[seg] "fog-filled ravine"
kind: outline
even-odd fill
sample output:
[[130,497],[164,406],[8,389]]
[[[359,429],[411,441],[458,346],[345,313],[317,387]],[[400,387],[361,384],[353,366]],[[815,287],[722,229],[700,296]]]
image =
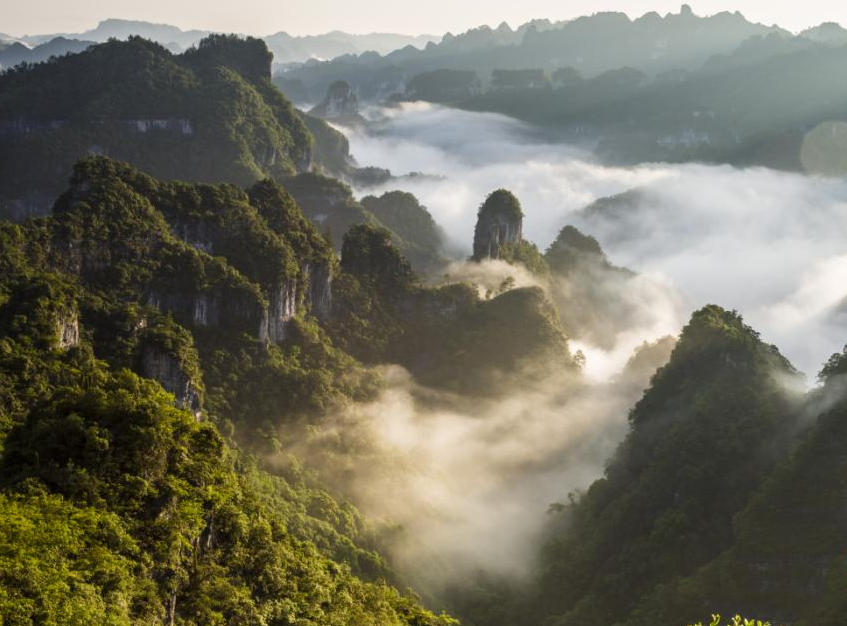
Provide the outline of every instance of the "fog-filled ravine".
[[[648,310],[647,321],[633,336],[622,337],[629,349],[646,340],[677,333],[693,309],[711,301],[740,311],[768,342],[775,343],[812,382],[823,361],[843,344],[842,328],[847,316],[847,246],[847,184],[842,180],[757,168],[744,169],[718,165],[658,163],[626,168],[605,166],[591,155],[590,147],[564,144],[538,130],[502,115],[461,111],[422,102],[368,110],[372,125],[344,130],[351,141],[351,152],[360,164],[390,168],[395,175],[424,174],[390,181],[377,189],[356,190],[361,194],[397,189],[412,191],[445,229],[456,257],[470,254],[470,238],[480,201],[494,188],[510,188],[519,198],[525,211],[524,236],[544,249],[564,225],[571,224],[597,238],[613,263],[638,271],[654,284],[635,305]],[[613,372],[628,355],[611,355],[575,340],[588,357],[587,371],[603,377]],[[605,209],[589,206],[597,200],[630,192]]]

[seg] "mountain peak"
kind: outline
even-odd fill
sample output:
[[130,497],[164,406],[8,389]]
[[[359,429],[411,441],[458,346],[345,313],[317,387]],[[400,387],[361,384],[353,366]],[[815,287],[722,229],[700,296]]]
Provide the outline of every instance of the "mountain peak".
[[499,189],[490,194],[480,208],[474,235],[473,256],[474,260],[482,260],[488,258],[499,258],[501,245],[519,243],[522,239],[522,228],[523,212],[519,201],[509,190]]

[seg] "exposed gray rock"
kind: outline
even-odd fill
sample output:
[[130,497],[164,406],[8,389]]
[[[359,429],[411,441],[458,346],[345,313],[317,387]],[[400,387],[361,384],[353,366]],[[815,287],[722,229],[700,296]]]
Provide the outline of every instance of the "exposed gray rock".
[[307,304],[310,311],[314,316],[321,320],[327,320],[330,314],[332,303],[332,277],[330,267],[326,262],[320,263],[311,263],[304,265],[303,272],[307,279],[309,287],[307,294]]
[[519,243],[522,239],[522,220],[523,216],[517,199],[509,192],[505,190],[498,190],[491,194],[480,209],[474,235],[473,258],[478,261],[490,258],[495,259],[500,258],[500,249],[503,244],[512,244]]
[[23,118],[6,119],[0,120],[0,136],[15,138],[21,138],[33,132],[53,131],[61,129],[68,124],[67,120],[56,119],[40,120]]
[[191,120],[180,118],[170,118],[168,119],[132,119],[125,121],[130,129],[139,133],[148,133],[152,131],[161,131],[186,135],[193,135],[194,131]]
[[268,329],[267,336],[268,340],[278,344],[286,338],[286,327],[289,321],[293,319],[297,313],[298,295],[297,288],[295,284],[291,282],[286,282],[273,291],[267,317],[268,321]]
[[78,318],[76,312],[70,312],[63,316],[59,316],[56,320],[57,339],[57,347],[61,349],[66,349],[72,347],[78,346],[80,341],[80,336]]
[[165,390],[174,394],[177,406],[192,412],[197,420],[201,419],[202,412],[202,405],[200,392],[197,385],[184,369],[177,357],[156,346],[146,346],[143,351],[141,358],[141,375],[158,381]]

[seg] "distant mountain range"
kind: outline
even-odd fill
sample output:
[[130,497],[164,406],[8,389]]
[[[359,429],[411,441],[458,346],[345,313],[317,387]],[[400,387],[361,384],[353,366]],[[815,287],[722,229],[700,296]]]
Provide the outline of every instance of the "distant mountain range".
[[299,80],[318,98],[323,96],[329,84],[341,78],[351,84],[365,100],[383,95],[387,86],[403,85],[417,74],[444,69],[474,71],[485,86],[495,70],[541,69],[548,72],[565,67],[573,67],[585,77],[593,77],[610,70],[630,67],[651,75],[677,69],[697,69],[713,55],[730,53],[747,39],[776,32],[791,35],[781,28],[749,22],[742,14],[725,12],[706,17],[696,16],[686,4],[679,12],[662,16],[652,11],[634,20],[623,13],[603,12],[565,22],[534,21],[513,30],[505,23],[494,29],[484,26],[453,37],[449,32],[438,44],[429,44],[422,50],[404,48],[383,56],[370,54],[339,57],[327,63],[309,63],[305,67],[286,73],[286,81]]
[[95,42],[88,40],[69,39],[61,36],[52,39],[42,44],[30,47],[19,41],[7,42],[2,41],[3,36],[0,36],[0,68],[13,67],[21,63],[36,63],[45,61],[54,56],[59,56],[69,53],[75,53],[83,51]]
[[[120,19],[108,19],[102,21],[94,28],[81,33],[56,33],[15,37],[0,33],[0,67],[10,67],[21,62],[36,62],[45,60],[51,56],[80,51],[92,43],[101,43],[113,38],[123,40],[134,34],[159,43],[175,53],[181,52],[197,43],[212,32],[203,30],[184,30],[171,25]],[[394,50],[410,46],[422,47],[430,43],[440,41],[441,37],[429,35],[412,36],[388,33],[352,34],[334,30],[324,35],[293,36],[282,31],[263,37],[274,56],[274,62],[280,64],[299,63],[314,59],[324,60],[347,54],[359,54],[370,51],[384,55]]]

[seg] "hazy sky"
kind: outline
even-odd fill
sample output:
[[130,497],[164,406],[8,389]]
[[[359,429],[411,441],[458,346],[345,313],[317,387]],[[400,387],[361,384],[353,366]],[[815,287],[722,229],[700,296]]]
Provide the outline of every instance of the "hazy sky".
[[[534,18],[565,19],[604,10],[624,11],[635,17],[653,9],[661,14],[678,11],[681,2],[677,0],[493,0],[304,0],[115,0],[0,0],[0,32],[18,36],[54,32],[79,32],[93,27],[99,20],[110,17],[145,20],[173,24],[185,29],[194,28],[262,35],[284,30],[292,34],[314,34],[336,29],[359,33],[380,31],[386,32],[442,34],[447,31],[459,32],[484,23],[495,25],[504,20],[514,26]],[[711,14],[725,10],[739,10],[755,21],[779,24],[788,29],[797,30],[826,21],[847,22],[847,2],[831,0],[692,0],[688,2],[698,14]]]

